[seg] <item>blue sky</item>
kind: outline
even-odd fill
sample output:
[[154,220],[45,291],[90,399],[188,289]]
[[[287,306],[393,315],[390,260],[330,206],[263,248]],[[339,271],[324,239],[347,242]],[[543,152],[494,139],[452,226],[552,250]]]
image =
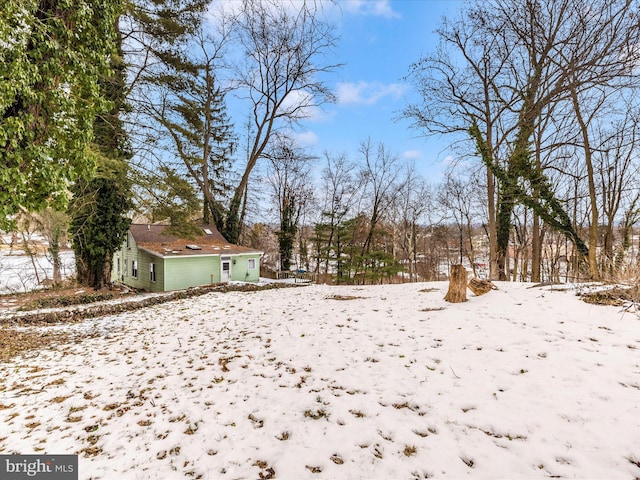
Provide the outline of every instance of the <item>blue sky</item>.
[[[323,78],[337,96],[337,104],[324,104],[321,110],[313,109],[311,117],[302,123],[297,134],[298,142],[309,149],[308,153],[319,156],[325,151],[335,155],[344,153],[355,162],[361,158],[359,151],[360,144],[370,138],[373,144],[382,142],[388,151],[402,158],[414,162],[419,171],[433,184],[440,180],[450,153],[447,146],[451,139],[441,138],[424,139],[420,132],[410,127],[411,121],[399,118],[403,109],[416,97],[411,85],[402,79],[408,74],[410,65],[426,54],[435,51],[437,40],[435,30],[440,26],[443,15],[451,18],[463,5],[463,0],[336,0],[336,5],[326,1],[322,5],[328,5],[327,14],[336,27],[338,39],[335,57],[326,59],[327,64],[344,64],[341,68]],[[239,135],[247,120],[246,104],[232,95],[227,97],[228,111]],[[218,0],[214,5],[232,9],[240,4],[235,0]],[[294,5],[298,0],[279,0]]]
[[458,0],[340,0],[341,12],[338,21],[338,33],[340,37],[337,50],[337,61],[345,65],[330,78],[330,83],[338,97],[338,103],[324,106],[323,113],[303,124],[302,137],[318,154],[326,150],[333,153],[345,152],[352,160],[358,160],[358,146],[370,136],[373,143],[381,142],[400,157],[412,159],[421,171],[435,183],[443,171],[448,153],[446,147],[448,139],[424,139],[419,132],[410,128],[410,121],[397,118],[402,110],[415,95],[410,85],[401,79],[408,73],[409,66],[425,53],[433,51],[438,40],[434,33],[443,15],[452,16],[464,3]]

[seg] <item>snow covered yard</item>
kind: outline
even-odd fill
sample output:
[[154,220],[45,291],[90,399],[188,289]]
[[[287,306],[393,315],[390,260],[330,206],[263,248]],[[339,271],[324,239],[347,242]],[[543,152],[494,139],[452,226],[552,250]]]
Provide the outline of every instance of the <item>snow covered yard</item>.
[[[15,292],[27,292],[39,288],[39,285],[42,281],[51,280],[53,276],[53,266],[51,262],[45,255],[39,254],[31,258],[20,248],[10,250],[5,244],[0,250],[0,294]],[[75,272],[75,260],[73,251],[69,250],[64,250],[60,253],[61,261],[61,273],[63,278],[70,278]]]
[[248,293],[215,293],[115,316],[89,320],[77,325],[46,327],[51,330],[74,333],[77,340],[0,365],[0,453],[80,453],[80,479],[293,479],[556,478],[631,479],[640,477],[640,319],[617,308],[589,305],[580,301],[573,290],[530,288],[525,284],[498,284],[500,289],[462,304],[446,304],[446,283],[360,287],[313,286]]

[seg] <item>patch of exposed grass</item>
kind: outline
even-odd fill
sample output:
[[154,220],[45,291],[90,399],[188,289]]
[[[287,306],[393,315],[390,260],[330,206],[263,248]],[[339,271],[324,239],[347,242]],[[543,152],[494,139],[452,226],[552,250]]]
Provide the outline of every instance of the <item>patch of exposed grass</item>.
[[632,464],[640,468],[640,459],[638,459],[635,455],[631,455],[625,458]]
[[470,458],[466,457],[460,457],[460,458],[469,468],[473,468],[475,464],[474,460]]
[[640,301],[640,284],[629,288],[625,288],[617,286],[607,290],[585,293],[581,295],[581,299],[587,303],[599,305],[622,306],[626,303],[631,302],[636,302]]
[[110,300],[124,296],[121,292],[96,292],[94,293],[84,293],[75,295],[53,296],[35,299],[21,306],[18,310],[21,311],[28,311],[49,308],[56,308],[100,302]]
[[0,349],[0,362],[6,362],[19,355],[35,350],[39,350],[54,345],[66,342],[70,339],[70,334],[57,332],[56,333],[36,331],[20,331],[10,328],[0,328],[0,345],[2,345],[2,349]]
[[262,460],[258,460],[252,464],[256,466],[262,470],[259,473],[259,479],[272,479],[276,478],[276,473],[274,469],[268,465],[267,461]]
[[98,455],[102,452],[102,448],[93,446],[91,447],[87,447],[83,449],[82,449],[77,453],[81,453],[84,454],[84,457],[93,457]]

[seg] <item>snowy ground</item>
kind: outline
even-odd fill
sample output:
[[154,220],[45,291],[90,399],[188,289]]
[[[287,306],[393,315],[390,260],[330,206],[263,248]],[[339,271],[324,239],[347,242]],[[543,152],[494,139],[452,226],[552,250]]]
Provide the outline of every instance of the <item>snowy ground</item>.
[[[51,280],[53,276],[53,266],[51,261],[44,255],[37,255],[32,259],[21,249],[10,249],[4,244],[0,252],[0,294],[15,292],[27,292],[36,289],[46,279]],[[73,251],[69,250],[63,250],[60,255],[62,263],[61,272],[63,278],[69,278],[75,274],[75,268]]]
[[513,479],[532,478],[631,479],[640,477],[640,319],[617,308],[589,305],[580,301],[573,290],[528,287],[522,284],[499,284],[499,290],[458,305],[444,303],[445,282],[365,287],[312,286],[252,293],[217,293],[61,328],[79,333],[84,339],[0,365],[0,453],[80,453],[80,479],[412,479],[435,478]]

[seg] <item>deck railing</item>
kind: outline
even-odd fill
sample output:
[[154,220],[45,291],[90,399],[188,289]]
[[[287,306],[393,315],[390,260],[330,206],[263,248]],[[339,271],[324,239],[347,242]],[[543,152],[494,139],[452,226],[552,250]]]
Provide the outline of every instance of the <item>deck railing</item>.
[[317,280],[317,274],[313,272],[282,271],[276,272],[276,278],[279,280],[294,279],[294,283],[315,283]]

